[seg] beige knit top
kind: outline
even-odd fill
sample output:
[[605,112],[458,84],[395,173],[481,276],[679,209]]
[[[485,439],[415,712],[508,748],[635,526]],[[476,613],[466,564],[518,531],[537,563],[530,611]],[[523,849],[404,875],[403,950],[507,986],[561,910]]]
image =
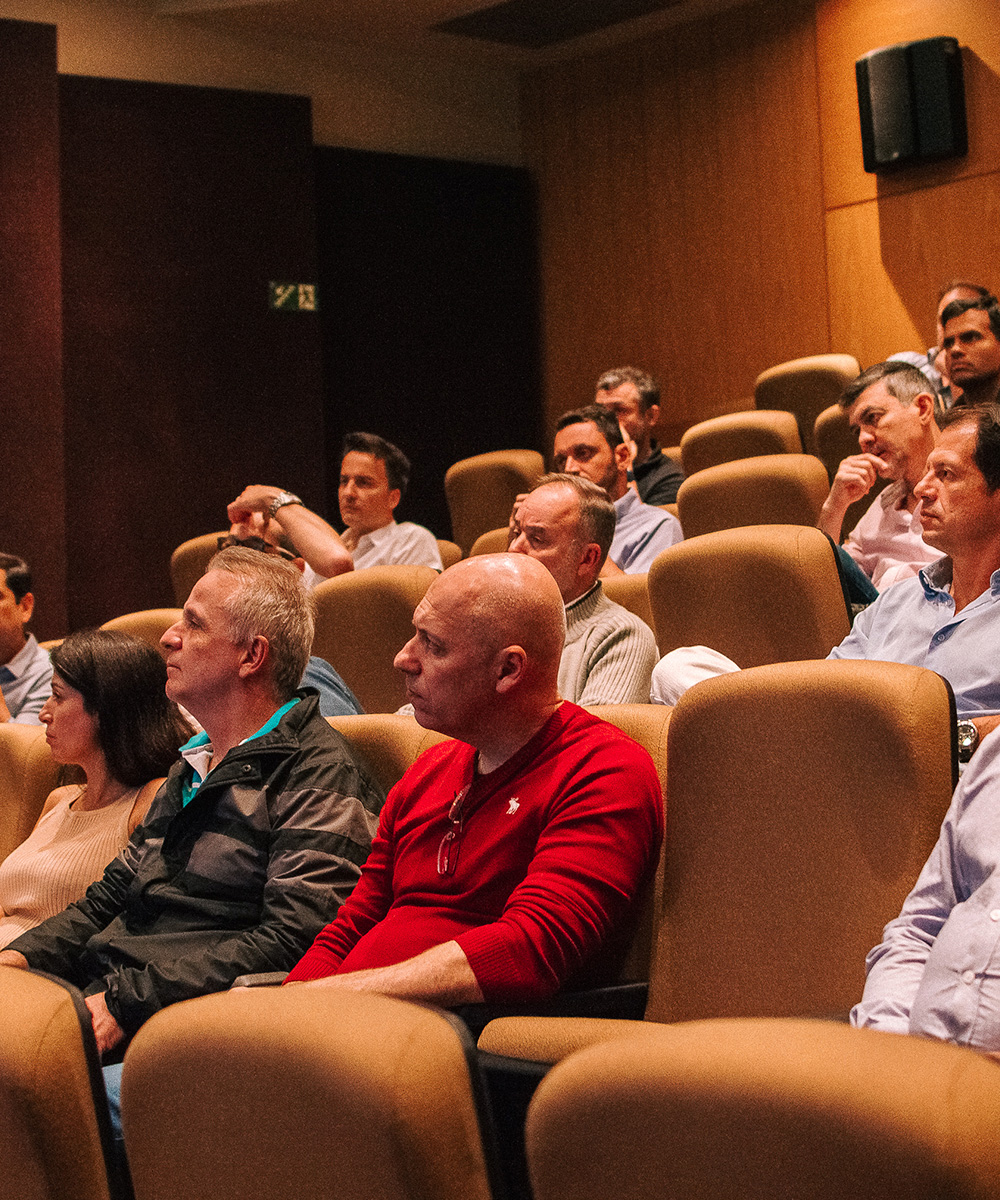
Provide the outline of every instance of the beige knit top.
[[129,822],[139,789],[132,789],[111,804],[95,810],[77,810],[70,806],[85,791],[83,785],[43,814],[28,838],[0,864],[0,948],[81,897],[89,885],[101,876],[105,868],[127,844],[129,837]]

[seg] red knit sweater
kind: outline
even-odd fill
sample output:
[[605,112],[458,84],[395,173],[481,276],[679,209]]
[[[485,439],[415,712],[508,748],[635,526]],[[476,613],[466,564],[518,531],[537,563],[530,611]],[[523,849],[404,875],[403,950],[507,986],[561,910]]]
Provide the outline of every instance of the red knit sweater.
[[[461,741],[442,743],[425,752],[390,793],[362,877],[332,923],[325,928],[288,977],[289,982],[397,963],[452,939],[462,946],[486,1001],[522,1001],[548,996],[563,987],[603,980],[635,916],[633,903],[654,872],[665,828],[657,773],[647,752],[613,726],[565,702],[538,733],[507,762],[486,776],[473,776],[475,750]],[[447,873],[439,873],[439,852],[445,833],[456,830],[448,811],[464,788],[462,827],[451,847]]]

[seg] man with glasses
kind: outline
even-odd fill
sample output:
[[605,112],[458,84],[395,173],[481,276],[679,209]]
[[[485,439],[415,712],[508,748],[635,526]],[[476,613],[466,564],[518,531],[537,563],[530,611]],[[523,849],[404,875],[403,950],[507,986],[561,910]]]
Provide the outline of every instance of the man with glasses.
[[288,982],[374,992],[449,1006],[483,1001],[526,1001],[548,996],[567,986],[609,981],[626,948],[637,905],[656,867],[663,836],[663,808],[656,770],[647,752],[613,726],[559,697],[557,681],[565,624],[559,587],[543,565],[529,556],[505,554],[464,559],[433,583],[413,615],[415,634],[395,658],[419,724],[453,738],[426,751],[391,792],[356,892],[288,976]]

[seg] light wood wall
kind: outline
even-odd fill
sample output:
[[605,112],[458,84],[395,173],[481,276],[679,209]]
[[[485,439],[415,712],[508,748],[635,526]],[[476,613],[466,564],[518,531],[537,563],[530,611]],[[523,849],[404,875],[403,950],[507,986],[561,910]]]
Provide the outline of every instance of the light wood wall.
[[[745,406],[759,371],[793,357],[829,351],[853,353],[865,366],[895,351],[930,345],[937,288],[956,274],[1000,287],[997,210],[1000,206],[999,35],[993,0],[821,0],[801,3],[776,1],[721,14],[600,56],[544,70],[525,79],[522,104],[526,158],[538,181],[544,314],[546,413],[549,429],[559,413],[591,399],[594,379],[605,368],[630,362],[653,371],[664,385],[663,439],[669,442],[697,420]],[[963,48],[971,149],[966,159],[877,178],[863,172],[854,67],[859,55],[882,45],[936,35],[958,36]]]

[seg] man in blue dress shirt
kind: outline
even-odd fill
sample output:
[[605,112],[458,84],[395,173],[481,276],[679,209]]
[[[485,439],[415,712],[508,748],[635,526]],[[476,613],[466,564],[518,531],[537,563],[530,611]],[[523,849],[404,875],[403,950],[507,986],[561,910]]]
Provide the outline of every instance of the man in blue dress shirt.
[[51,668],[48,652],[39,646],[33,634],[28,634],[25,628],[31,618],[34,604],[30,570],[24,560],[14,555],[0,553],[0,572],[3,578],[0,587],[0,721],[40,725],[39,714],[51,690]]

